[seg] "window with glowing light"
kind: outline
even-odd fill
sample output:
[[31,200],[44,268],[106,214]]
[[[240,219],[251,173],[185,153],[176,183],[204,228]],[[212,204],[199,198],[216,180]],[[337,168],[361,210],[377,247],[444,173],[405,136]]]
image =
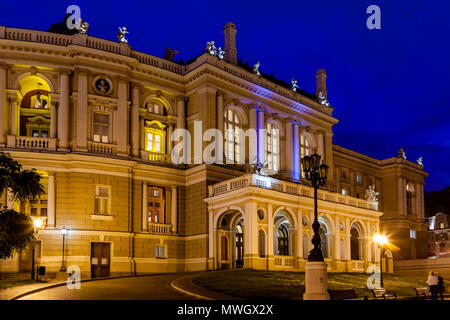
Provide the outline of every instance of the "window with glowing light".
[[110,142],[110,115],[108,114],[94,112],[93,117],[93,139],[95,142],[108,143]]
[[[311,142],[307,136],[303,133],[300,136],[300,159],[302,159],[306,156],[310,156],[313,154],[313,150]],[[301,172],[302,178],[305,178],[305,174],[303,170],[303,168],[301,168]]]
[[268,164],[268,168],[275,171],[279,171],[279,164],[280,160],[279,153],[279,130],[270,123],[266,123],[266,130],[265,153],[265,158]]
[[95,214],[106,215],[110,214],[110,186],[97,186],[95,187],[94,208],[94,212]]
[[238,163],[242,161],[241,148],[241,135],[242,125],[239,117],[236,111],[229,109],[224,112],[225,143],[225,154],[227,162],[234,162]]
[[413,212],[413,207],[412,202],[413,194],[414,190],[411,184],[408,183],[406,187],[406,198],[407,212],[408,214],[412,214]]
[[148,223],[161,223],[162,217],[164,216],[165,204],[164,189],[154,186],[148,186],[147,193],[147,215]]
[[145,126],[145,145],[146,151],[163,154],[165,153],[165,142],[166,136],[165,125],[158,121],[154,120],[152,121],[146,121]]

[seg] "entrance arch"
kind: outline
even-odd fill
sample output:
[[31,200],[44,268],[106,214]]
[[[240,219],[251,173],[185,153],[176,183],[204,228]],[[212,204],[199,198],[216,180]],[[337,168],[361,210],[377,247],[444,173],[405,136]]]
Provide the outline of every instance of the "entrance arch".
[[244,261],[244,222],[242,213],[236,210],[229,210],[222,214],[217,221],[217,227],[216,244],[217,252],[216,256],[217,266],[219,269],[242,268]]

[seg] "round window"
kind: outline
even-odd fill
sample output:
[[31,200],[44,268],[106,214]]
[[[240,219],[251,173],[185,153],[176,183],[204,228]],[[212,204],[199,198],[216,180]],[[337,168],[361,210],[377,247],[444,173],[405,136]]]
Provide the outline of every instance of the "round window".
[[264,219],[264,214],[263,210],[258,210],[257,213],[259,219],[262,220]]

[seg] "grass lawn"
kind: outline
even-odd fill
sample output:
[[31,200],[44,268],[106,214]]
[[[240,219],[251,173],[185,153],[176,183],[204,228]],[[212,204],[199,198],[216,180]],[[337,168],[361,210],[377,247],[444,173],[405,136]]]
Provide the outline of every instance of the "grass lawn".
[[[304,272],[262,271],[248,270],[243,269],[239,270],[231,270],[205,273],[191,280],[196,284],[207,289],[224,293],[228,295],[248,299],[294,299],[301,300],[304,292],[304,280],[305,276]],[[349,289],[354,288],[357,294],[368,292],[371,299],[372,295],[367,287],[367,280],[370,274],[364,273],[328,273],[328,289]],[[384,287],[388,290],[395,291],[398,296],[416,296],[412,286],[426,286],[426,279],[418,276],[403,276],[391,274],[383,274]],[[445,287],[449,288],[450,282],[445,281]]]
[[[30,284],[35,283],[37,282],[34,280],[26,279],[28,280],[0,280],[0,290],[2,290],[14,287]],[[44,281],[38,281],[41,282],[46,282]]]

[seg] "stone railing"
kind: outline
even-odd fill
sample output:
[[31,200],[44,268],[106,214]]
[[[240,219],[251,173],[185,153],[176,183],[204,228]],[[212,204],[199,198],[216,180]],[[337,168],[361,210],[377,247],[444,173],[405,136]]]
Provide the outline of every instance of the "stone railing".
[[169,155],[167,154],[158,153],[146,151],[147,150],[141,150],[141,159],[145,162],[150,162],[164,164],[168,164],[169,159]]
[[0,39],[34,42],[61,46],[78,45],[112,53],[130,56],[143,64],[149,65],[173,72],[179,74],[183,74],[185,70],[185,67],[170,61],[137,51],[131,50],[128,45],[119,43],[118,42],[85,35],[65,35],[48,32],[33,30],[6,27],[4,26],[0,26]]
[[[248,174],[238,177],[208,186],[208,193],[210,197],[226,193],[249,186],[273,190],[284,193],[312,198],[314,195],[314,189],[310,186],[282,180],[276,179],[270,177],[260,176],[256,174]],[[364,199],[341,195],[342,194],[320,189],[318,192],[318,200],[320,200],[342,204],[377,211],[370,202]]]
[[352,271],[364,271],[365,262],[362,260],[353,260],[351,261],[352,267]]
[[280,256],[276,255],[275,257],[274,255],[274,265],[277,267],[290,268],[294,268],[295,264],[295,261],[293,256]]
[[7,140],[8,147],[12,147],[25,149],[40,150],[56,150],[56,139],[36,137],[18,136],[8,136],[8,142]]
[[172,225],[170,224],[148,223],[148,229],[150,233],[155,234],[171,234],[172,232]]
[[115,154],[117,149],[117,146],[112,144],[100,143],[101,142],[88,141],[87,145],[89,153],[90,152],[100,153],[109,154]]

